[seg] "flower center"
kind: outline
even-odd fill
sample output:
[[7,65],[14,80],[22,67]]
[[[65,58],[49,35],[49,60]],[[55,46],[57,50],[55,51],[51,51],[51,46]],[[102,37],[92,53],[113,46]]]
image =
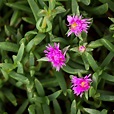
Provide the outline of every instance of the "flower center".
[[75,29],[77,25],[75,21],[72,25],[71,23],[71,28],[74,29]]
[[80,87],[86,87],[87,85],[88,84],[84,81],[83,82],[82,81],[80,85],[82,86]]

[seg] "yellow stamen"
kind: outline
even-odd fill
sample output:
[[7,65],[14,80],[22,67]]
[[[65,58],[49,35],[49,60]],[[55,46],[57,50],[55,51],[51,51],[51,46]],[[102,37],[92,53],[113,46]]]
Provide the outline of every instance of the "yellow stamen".
[[86,86],[86,82],[82,81],[84,82],[81,82],[81,86],[84,87]]
[[78,25],[74,22],[71,26],[72,29],[73,27],[73,29]]

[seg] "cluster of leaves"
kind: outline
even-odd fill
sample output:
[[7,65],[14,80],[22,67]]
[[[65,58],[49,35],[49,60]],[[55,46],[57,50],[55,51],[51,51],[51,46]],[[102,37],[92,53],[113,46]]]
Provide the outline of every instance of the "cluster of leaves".
[[[114,54],[114,20],[113,16],[114,12],[114,4],[113,0],[0,0],[0,57],[0,114],[22,114],[26,113],[33,114],[86,114],[102,114],[113,113],[114,97],[114,93],[113,89],[114,83],[114,72],[113,68],[114,64],[113,60]],[[93,22],[88,32],[88,34],[82,33],[83,43],[86,44],[86,51],[81,54],[77,51],[79,39],[73,35],[67,37],[66,33],[68,29],[66,19],[67,15],[71,15],[73,14],[80,14],[85,17],[89,17],[93,18]],[[59,42],[61,44],[61,48],[71,45],[67,53],[67,64],[60,72],[56,72],[52,67],[50,63],[46,62],[39,61],[44,55],[45,46],[49,43]],[[70,75],[76,75],[80,76],[88,74],[88,73],[92,73],[92,79],[93,81],[90,90],[84,94],[82,98],[75,96],[71,90]]]

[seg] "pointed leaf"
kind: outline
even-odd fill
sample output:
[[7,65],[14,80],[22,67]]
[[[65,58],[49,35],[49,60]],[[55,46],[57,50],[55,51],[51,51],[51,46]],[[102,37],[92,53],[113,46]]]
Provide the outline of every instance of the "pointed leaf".
[[34,16],[36,21],[38,20],[38,18],[37,14],[39,10],[39,7],[34,0],[27,0],[29,4]]
[[99,67],[98,66],[96,62],[92,56],[92,55],[87,52],[85,52],[85,55],[87,60],[89,64],[95,72],[96,71],[97,71]]
[[38,33],[27,45],[26,47],[26,51],[29,52],[33,47],[37,45],[45,38],[45,34]]
[[108,111],[105,109],[103,109],[100,114],[108,114]]
[[11,18],[10,22],[10,26],[16,26],[17,23],[19,19],[20,14],[19,10],[15,10]]
[[29,106],[28,109],[29,114],[35,114],[35,111],[36,105],[33,104]]
[[28,100],[25,100],[16,113],[17,114],[23,114],[23,113],[26,109],[28,105],[29,101],[28,103]]
[[26,12],[31,13],[31,11],[29,7],[25,5],[21,4],[17,2],[13,3],[6,3],[6,5],[15,9],[21,10]]
[[16,57],[14,62],[17,63],[19,61],[20,62],[23,56],[24,52],[24,46],[25,48],[24,43],[22,43],[19,49]]
[[98,0],[103,3],[108,3],[109,8],[114,12],[114,8],[113,5],[114,7],[114,2],[110,0]]
[[100,94],[99,100],[111,102],[114,102],[114,95],[110,95]]
[[43,97],[44,95],[45,97],[45,93],[42,85],[39,80],[35,78],[35,86],[37,90],[38,95]]
[[59,42],[64,44],[68,44],[67,40],[65,40],[65,39],[61,37],[56,37],[58,38],[55,38],[51,41],[54,42]]
[[88,108],[84,108],[85,111],[90,114],[100,114],[100,111],[93,109]]
[[77,114],[76,111],[76,101],[74,99],[71,105],[71,114]]
[[80,1],[86,5],[89,5],[91,1],[89,0],[82,0]]
[[34,19],[29,17],[22,17],[23,20],[28,23],[31,24],[35,25],[36,24]]
[[106,3],[99,6],[95,7],[86,7],[88,6],[84,7],[85,9],[86,10],[90,13],[97,15],[101,15],[107,12],[108,10],[108,4]]
[[80,15],[79,8],[78,4],[76,0],[72,0],[72,13],[78,15]]
[[15,106],[17,106],[17,102],[15,97],[11,91],[7,89],[4,89],[4,94],[9,101]]
[[49,9],[52,10],[55,8],[56,1],[54,0],[49,0]]
[[47,57],[43,57],[39,59],[37,60],[39,61],[49,61]]
[[23,64],[19,62],[17,64],[17,73],[23,74],[24,73]]
[[16,80],[26,84],[30,83],[29,82],[28,78],[23,75],[17,73],[13,71],[12,70],[9,74],[9,76]]
[[54,100],[53,101],[54,110],[55,114],[62,114],[62,111],[60,106],[57,100],[56,99]]
[[75,69],[70,67],[70,66],[67,65],[62,68],[65,72],[66,72],[70,74],[79,74],[77,73],[86,74],[87,72],[88,71],[81,69]]
[[106,39],[101,39],[102,44],[106,47],[109,51],[114,52],[114,51],[113,48],[114,50],[114,45],[109,41]]
[[64,92],[65,94],[67,89],[66,84],[63,73],[61,71],[57,72],[55,70],[55,75],[60,86],[63,92]]
[[101,65],[101,67],[105,67],[106,66],[110,63],[114,56],[114,53],[112,52],[110,52],[103,61]]
[[51,101],[57,98],[58,96],[59,98],[59,94],[60,95],[62,91],[60,90],[50,95],[48,95],[49,100]]
[[105,72],[104,71],[100,77],[104,79],[105,80],[112,82],[114,82],[114,76],[109,74]]
[[18,45],[10,42],[0,42],[0,49],[2,49],[6,51],[18,52]]
[[44,114],[52,114],[50,112],[50,108],[47,104],[43,104],[42,106]]

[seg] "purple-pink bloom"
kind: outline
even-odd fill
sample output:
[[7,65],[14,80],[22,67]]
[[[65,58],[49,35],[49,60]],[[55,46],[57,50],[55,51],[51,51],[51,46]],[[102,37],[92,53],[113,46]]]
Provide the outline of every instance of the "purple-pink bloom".
[[51,46],[49,43],[48,46],[45,47],[48,49],[44,50],[45,55],[47,58],[49,62],[51,62],[53,67],[56,68],[56,72],[57,71],[61,70],[59,69],[66,65],[65,62],[66,60],[65,56],[66,54],[66,50],[64,53],[63,51],[59,49],[60,45],[59,43],[57,44],[58,43],[54,43],[54,46]]
[[84,46],[79,46],[79,50],[80,52],[84,52],[86,49],[86,47]]
[[90,78],[91,74],[90,74],[88,75],[87,75],[84,77],[79,78],[75,76],[73,76],[71,80],[72,84],[72,87],[71,85],[73,92],[74,90],[74,94],[78,95],[76,96],[80,95],[81,98],[84,92],[89,90],[90,86],[90,84],[92,81]]
[[69,22],[68,26],[69,26],[68,36],[72,34],[73,33],[77,36],[79,36],[82,32],[83,31],[87,33],[87,29],[89,28],[89,24],[92,22],[88,22],[92,19],[82,19],[82,16],[76,16],[78,15],[74,16],[75,15],[72,16],[68,15],[67,18],[68,23]]

